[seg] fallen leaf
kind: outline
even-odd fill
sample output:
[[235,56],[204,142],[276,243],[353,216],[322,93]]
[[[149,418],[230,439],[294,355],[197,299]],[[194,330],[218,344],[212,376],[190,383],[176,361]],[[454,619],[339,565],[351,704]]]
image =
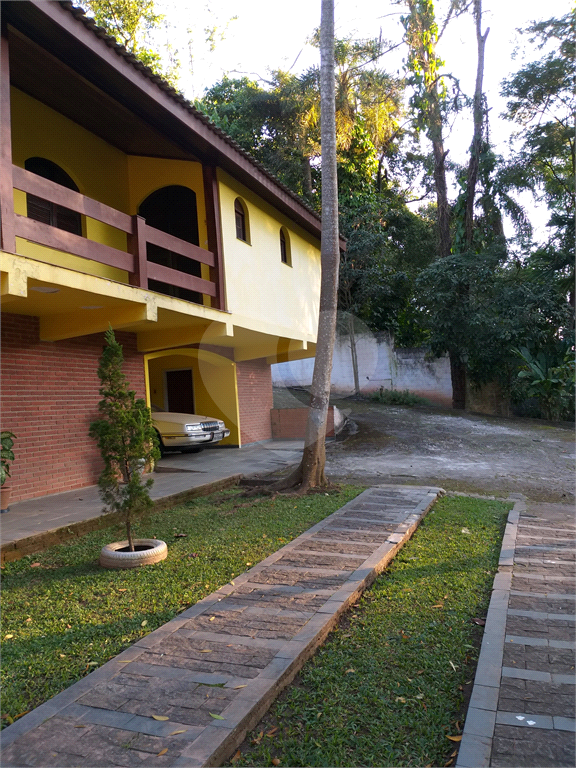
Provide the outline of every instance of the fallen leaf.
[[158,721],[167,721],[169,718],[166,716],[156,715],[152,715],[152,718]]
[[88,662],[87,666],[97,666],[98,664],[98,662],[92,661],[93,662]]
[[274,735],[278,729],[278,727],[273,727],[273,728],[269,730],[266,734],[266,736],[270,737],[274,736]]
[[252,562],[248,562],[247,561],[246,566],[251,566],[252,564]]
[[453,764],[454,760],[452,758],[444,764],[444,768],[447,768]]
[[235,685],[234,689],[240,689],[246,687],[247,684],[244,684],[236,686]]
[[209,621],[213,621],[215,620],[215,616],[213,616],[209,618]]
[[65,654],[59,654],[59,657],[62,658],[66,658]]
[[216,714],[209,712],[210,716],[214,718],[215,719],[222,720],[226,719],[225,718],[217,714]]
[[351,668],[347,670],[346,670],[345,674],[354,673],[356,672],[356,670],[352,668]]
[[235,582],[234,581],[230,581],[230,583],[233,587],[235,584]]
[[480,626],[484,626],[486,622],[485,621],[484,619],[478,618],[474,618],[473,617],[472,622]]
[[116,591],[123,592],[127,591],[127,588],[120,588]]
[[452,757],[456,757],[458,754],[458,750],[456,750],[449,756]]
[[33,618],[29,617],[25,620],[25,623],[28,623],[32,621],[32,619]]
[[231,759],[230,762],[233,763],[234,763],[241,758],[241,754],[240,750],[237,750],[237,751]]
[[403,697],[400,696],[395,698],[395,702],[397,702],[406,703],[406,699]]
[[33,563],[32,563],[30,567],[37,567],[41,566],[41,563],[37,562]]
[[276,758],[273,758],[271,761],[274,766],[279,766],[281,763],[280,759]]
[[198,652],[203,653],[210,653],[213,651],[209,649],[203,649]]
[[442,608],[444,607],[443,603],[438,603],[440,604],[433,605],[432,608]]
[[145,620],[141,622],[141,626],[144,627],[148,624],[147,620]]
[[170,736],[179,734],[184,733],[188,730],[186,729],[179,729],[181,730],[176,730],[172,732],[169,734]]
[[462,735],[453,736],[447,735],[447,738],[452,741],[456,742],[460,742],[462,739]]
[[163,748],[159,753],[158,752],[156,756],[161,756],[167,753],[168,749],[167,748]]
[[26,711],[20,713],[15,716],[14,717],[13,719],[14,721],[27,714],[31,711],[30,710],[26,710]]
[[9,634],[5,635],[4,639],[6,639],[4,640],[11,639],[15,636],[12,634]]
[[187,537],[187,534],[184,533],[174,534],[174,538],[178,538]]
[[469,534],[472,532],[467,528],[462,528],[461,531],[461,533],[465,534]]
[[415,698],[420,700],[424,698],[424,694],[422,693],[421,693],[417,695],[416,696]]

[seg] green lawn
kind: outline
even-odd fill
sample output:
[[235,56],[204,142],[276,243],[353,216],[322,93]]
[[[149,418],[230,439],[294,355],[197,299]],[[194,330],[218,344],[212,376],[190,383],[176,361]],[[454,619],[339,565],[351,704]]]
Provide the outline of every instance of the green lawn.
[[2,567],[2,726],[42,703],[170,619],[338,509],[364,489],[347,485],[338,493],[310,495],[302,498],[268,497],[246,501],[234,490],[194,500],[170,510],[156,514],[135,526],[138,537],[156,537],[169,543],[168,559],[158,564],[128,571],[111,571],[98,567],[99,550],[106,544],[126,537],[121,527],[107,528]]
[[485,617],[498,558],[509,504],[461,497],[441,498],[410,541],[354,609],[350,611],[324,645],[272,707],[258,727],[248,737],[231,763],[237,766],[444,766],[454,764],[458,738],[463,723],[465,693],[472,685],[482,630],[473,620]]

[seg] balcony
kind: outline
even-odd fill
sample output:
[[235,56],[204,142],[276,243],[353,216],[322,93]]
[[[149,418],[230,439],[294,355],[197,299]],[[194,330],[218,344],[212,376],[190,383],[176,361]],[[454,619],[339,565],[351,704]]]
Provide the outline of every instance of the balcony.
[[[147,225],[145,219],[137,215],[131,216],[17,166],[12,166],[14,188],[112,227],[126,234],[128,247],[127,251],[123,251],[22,215],[14,213],[14,236],[92,261],[126,271],[130,285],[178,296],[197,295],[200,304],[203,295],[211,297],[213,307],[219,307],[221,290],[216,256],[211,252]],[[149,259],[149,252],[159,253],[159,249],[173,256],[173,260],[185,265],[183,269],[176,269]],[[201,264],[207,265],[215,277],[215,281],[204,279],[188,272],[198,271]]]

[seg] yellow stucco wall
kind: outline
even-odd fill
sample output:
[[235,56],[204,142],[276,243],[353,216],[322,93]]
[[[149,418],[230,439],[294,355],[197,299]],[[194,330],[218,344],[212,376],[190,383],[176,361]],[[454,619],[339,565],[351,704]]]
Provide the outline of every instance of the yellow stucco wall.
[[[187,187],[194,191],[196,196],[198,223],[199,246],[208,250],[208,242],[202,169],[201,164],[196,162],[135,156],[127,156],[128,166],[129,213],[133,214],[137,213],[138,207],[151,193],[165,186],[178,185]],[[201,277],[210,280],[210,268],[203,264]],[[210,306],[211,302],[211,297],[205,295],[203,304]]]
[[[316,336],[320,286],[320,243],[263,200],[220,170],[218,174],[228,310],[250,320],[256,330],[260,322],[292,329],[296,337]],[[244,202],[249,218],[250,244],[236,238],[234,202],[238,196]],[[288,233],[290,246],[291,266],[282,263],[280,253],[280,227]]]
[[[38,156],[48,159],[60,166],[73,180],[81,193],[123,212],[128,212],[128,176],[126,155],[67,118],[17,89],[11,88],[12,147],[13,163],[22,168],[28,158]],[[61,266],[123,282],[128,282],[128,276],[125,271],[99,264],[59,251],[34,244],[18,237],[16,250],[22,255]],[[127,247],[125,233],[88,217],[83,217],[83,230],[87,238],[125,251]],[[15,194],[15,212],[26,216],[26,194],[16,189]]]
[[[12,150],[14,164],[22,168],[28,158],[36,156],[48,159],[60,166],[74,181],[82,194],[130,215],[135,214],[141,202],[151,193],[164,186],[181,185],[189,187],[196,193],[200,247],[208,248],[202,169],[201,163],[169,159],[128,156],[64,116],[17,89],[11,88]],[[19,254],[67,268],[93,274],[122,282],[128,282],[128,275],[125,271],[106,266],[17,238],[17,250]],[[89,239],[126,251],[127,242],[125,233],[88,217],[83,217],[84,235]],[[26,194],[15,189],[15,212],[26,216]],[[202,277],[210,279],[209,268],[202,264]]]
[[230,430],[230,435],[221,444],[240,445],[238,401],[235,368],[235,364],[230,360],[216,354],[192,348],[152,353],[144,357],[148,368],[149,391],[150,405],[161,409],[165,409],[164,390],[164,371],[190,368],[192,372],[195,406],[196,413],[210,417],[222,419]]

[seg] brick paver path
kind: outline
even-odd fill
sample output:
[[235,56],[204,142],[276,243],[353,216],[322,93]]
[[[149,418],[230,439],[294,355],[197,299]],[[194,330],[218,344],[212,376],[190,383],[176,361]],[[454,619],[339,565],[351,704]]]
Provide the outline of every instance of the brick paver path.
[[527,503],[516,504],[515,540],[512,551],[507,551],[505,538],[499,573],[496,577],[476,679],[457,765],[461,768],[483,768],[563,767],[576,765],[574,704],[575,690],[575,525],[573,508],[564,505]]
[[342,613],[382,571],[417,526],[438,495],[438,488],[386,486],[370,489],[241,576],[153,632],[115,658],[3,731],[2,768],[18,766],[109,768],[113,766],[199,766],[220,764],[231,755],[246,734],[259,720],[281,689],[286,686],[330,631]]

